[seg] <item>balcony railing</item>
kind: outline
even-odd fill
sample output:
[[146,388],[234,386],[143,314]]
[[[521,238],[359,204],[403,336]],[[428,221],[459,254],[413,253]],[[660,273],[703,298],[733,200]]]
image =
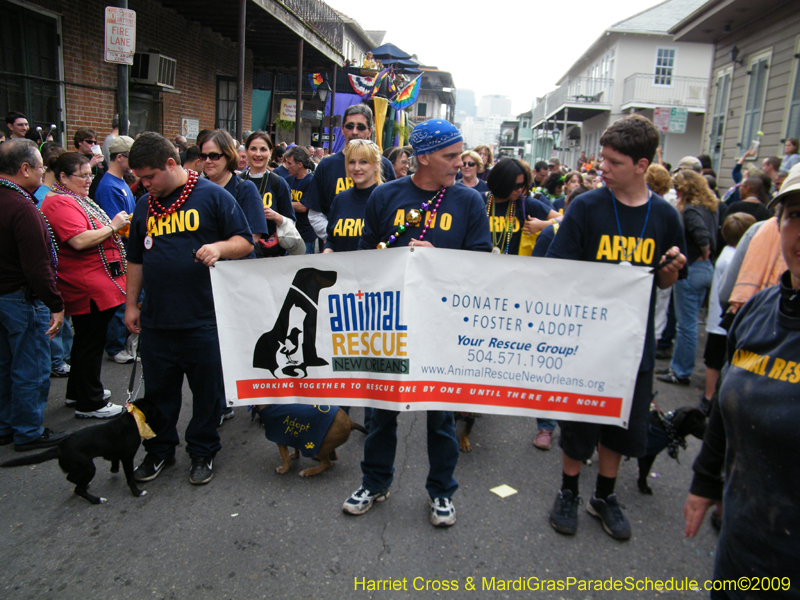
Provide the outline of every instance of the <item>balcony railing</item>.
[[657,85],[655,74],[637,73],[626,78],[624,82],[622,105],[637,104],[644,104],[660,106],[675,106],[705,108],[708,91],[708,80],[704,78],[680,77],[673,76],[669,77],[659,76],[659,81],[664,81],[668,84]]
[[312,28],[334,48],[341,51],[343,47],[343,34],[344,26],[343,22],[337,13],[325,3],[318,0],[280,0],[281,3],[291,10]]
[[532,119],[534,123],[540,122],[566,104],[595,105],[605,105],[610,104],[613,91],[614,79],[604,78],[574,77],[549,94],[532,111]]

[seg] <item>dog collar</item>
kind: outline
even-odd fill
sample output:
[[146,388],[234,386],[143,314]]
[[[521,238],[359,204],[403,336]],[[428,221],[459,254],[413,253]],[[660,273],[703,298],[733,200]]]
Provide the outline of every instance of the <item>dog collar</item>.
[[141,438],[146,439],[150,439],[156,436],[156,435],[147,423],[145,416],[140,409],[131,403],[127,403],[126,407],[128,411],[134,418]]

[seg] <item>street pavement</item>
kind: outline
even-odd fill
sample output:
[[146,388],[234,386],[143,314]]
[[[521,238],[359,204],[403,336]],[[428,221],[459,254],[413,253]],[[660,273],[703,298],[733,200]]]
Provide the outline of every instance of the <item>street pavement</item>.
[[[424,413],[400,415],[395,478],[389,498],[358,518],[342,514],[341,503],[358,488],[364,435],[356,431],[341,449],[334,468],[308,480],[296,474],[314,463],[302,457],[285,476],[276,473],[280,453],[241,407],[235,417],[220,428],[223,448],[216,458],[214,479],[206,486],[191,486],[188,480],[190,461],[182,445],[176,465],[142,486],[148,493],[143,497],[132,497],[121,474],[109,474],[109,463],[99,458],[91,490],[109,501],[95,507],[76,495],[55,461],[0,471],[0,598],[8,600],[37,598],[180,599],[248,599],[488,598],[707,598],[706,591],[653,591],[654,580],[702,583],[712,575],[717,536],[707,520],[694,540],[684,539],[682,511],[700,441],[691,438],[678,463],[662,453],[653,466],[652,497],[638,493],[636,460],[623,462],[616,488],[633,528],[633,538],[627,542],[613,541],[584,509],[594,487],[596,463],[583,469],[578,533],[572,537],[561,536],[550,527],[548,515],[561,480],[560,451],[542,452],[531,445],[537,429],[534,419],[488,415],[478,418],[472,437],[473,452],[461,454],[456,474],[460,487],[454,498],[459,522],[448,530],[430,526],[425,482],[427,467]],[[56,430],[72,431],[88,426],[63,405],[66,380],[53,379],[44,425]],[[656,382],[657,401],[664,410],[697,404],[703,380],[701,357],[689,388]],[[103,363],[103,380],[117,402],[123,402],[132,366]],[[648,590],[590,591],[577,588],[580,580],[595,582],[648,585]],[[542,580],[566,580],[576,578],[565,591],[536,591]],[[184,386],[184,406],[179,427],[182,436],[191,411],[191,391]],[[517,492],[503,499],[489,490],[505,483]],[[0,462],[18,455],[12,446],[0,447]],[[355,407],[350,414],[363,421],[363,410]],[[369,591],[377,584],[390,591]],[[706,341],[701,338],[699,357]]]

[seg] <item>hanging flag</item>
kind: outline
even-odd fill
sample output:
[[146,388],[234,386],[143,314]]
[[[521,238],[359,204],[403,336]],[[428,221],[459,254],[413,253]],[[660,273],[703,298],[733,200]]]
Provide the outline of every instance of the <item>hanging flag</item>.
[[310,85],[316,93],[318,87],[323,83],[323,77],[322,73],[310,73],[308,76]]
[[391,67],[384,69],[378,73],[374,79],[374,82],[369,94],[366,96],[368,100],[369,99],[373,98],[379,90],[384,79],[386,78],[390,71]]
[[395,96],[390,102],[391,106],[396,109],[404,109],[410,106],[416,102],[418,97],[421,85],[421,76],[418,76],[408,85]]
[[368,97],[368,95],[371,91],[374,83],[374,77],[366,77],[348,74],[348,77],[352,88],[359,96]]

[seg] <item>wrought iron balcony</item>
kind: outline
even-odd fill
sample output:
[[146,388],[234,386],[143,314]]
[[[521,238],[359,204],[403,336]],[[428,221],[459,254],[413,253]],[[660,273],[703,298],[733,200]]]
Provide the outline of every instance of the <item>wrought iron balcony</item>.
[[704,78],[669,76],[660,76],[656,78],[655,74],[637,73],[625,78],[623,92],[622,109],[640,106],[673,106],[694,108],[705,110],[708,92],[708,79]]
[[334,48],[341,51],[343,44],[343,36],[344,24],[340,17],[331,7],[319,0],[278,0],[310,26]]
[[532,109],[532,122],[536,124],[552,116],[566,106],[582,108],[599,107],[610,105],[613,89],[614,79],[605,78],[574,77],[546,96],[542,102]]

